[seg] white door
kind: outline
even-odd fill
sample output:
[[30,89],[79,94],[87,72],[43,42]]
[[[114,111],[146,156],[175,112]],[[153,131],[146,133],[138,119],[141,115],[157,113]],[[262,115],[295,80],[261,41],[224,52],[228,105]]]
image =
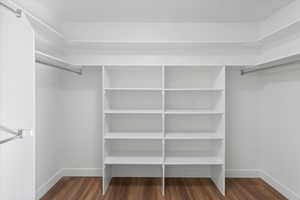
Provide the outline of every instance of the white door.
[[[35,72],[34,49],[34,34],[32,29],[25,16],[18,17],[12,12],[0,5],[0,127],[4,126],[13,130],[24,129],[24,137],[13,140],[0,145],[0,200],[34,200],[35,198],[35,115]],[[11,137],[12,135],[0,128],[0,141]]]

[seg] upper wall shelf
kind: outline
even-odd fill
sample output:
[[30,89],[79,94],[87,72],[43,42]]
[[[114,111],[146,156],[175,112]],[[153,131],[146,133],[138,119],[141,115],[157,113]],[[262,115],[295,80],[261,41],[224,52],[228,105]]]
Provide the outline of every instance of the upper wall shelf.
[[225,90],[221,88],[168,88],[164,89],[160,88],[104,88],[105,91],[162,91],[179,92],[189,91],[194,92],[221,92]]

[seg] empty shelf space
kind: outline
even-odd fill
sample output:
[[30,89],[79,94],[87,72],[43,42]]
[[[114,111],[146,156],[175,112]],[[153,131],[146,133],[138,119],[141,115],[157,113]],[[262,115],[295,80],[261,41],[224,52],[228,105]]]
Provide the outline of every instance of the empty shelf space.
[[165,137],[165,139],[170,140],[192,140],[196,139],[201,140],[223,140],[224,138],[225,137],[219,134],[213,133],[167,133]]
[[170,109],[165,111],[165,114],[191,114],[208,115],[222,115],[223,113],[224,112],[209,110],[205,110],[189,109]]
[[163,163],[163,161],[162,157],[149,157],[145,156],[141,157],[132,157],[114,156],[109,156],[105,158],[105,164],[114,165],[159,165]]
[[106,129],[105,133],[140,133],[149,132],[154,133],[152,132],[161,133],[162,131],[162,114],[155,114],[157,113],[152,114],[129,113],[122,113],[120,114],[106,114],[104,122],[105,124]]
[[162,114],[163,111],[161,110],[153,110],[149,109],[143,110],[140,109],[136,110],[105,110],[104,113],[107,114]]
[[105,135],[105,139],[113,139],[111,140],[118,139],[162,139],[162,133],[156,132],[145,132],[135,133],[129,132],[131,133],[123,132],[125,133],[118,132],[120,133],[116,132],[118,133],[106,133]]
[[218,157],[166,157],[165,164],[166,165],[223,165],[224,163],[222,159]]
[[169,66],[165,68],[165,87],[168,88],[183,88],[181,89],[190,88],[222,88],[224,85],[225,75],[224,77],[225,72],[224,67],[220,66],[183,66]]
[[124,111],[131,110],[162,110],[162,91],[160,90],[150,90],[146,89],[148,90],[109,90],[105,93],[104,98],[104,110],[112,111],[117,110],[126,110]]
[[162,86],[162,67],[160,66],[105,66],[104,71],[104,88],[157,88],[161,88]]

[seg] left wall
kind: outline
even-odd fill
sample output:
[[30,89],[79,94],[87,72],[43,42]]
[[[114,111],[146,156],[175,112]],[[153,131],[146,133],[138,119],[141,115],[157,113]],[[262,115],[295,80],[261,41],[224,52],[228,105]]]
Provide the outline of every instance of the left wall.
[[61,138],[63,137],[62,126],[63,120],[62,116],[61,85],[61,72],[57,69],[40,64],[36,64],[36,120],[37,127],[36,148],[36,183],[37,198],[44,193],[55,184],[60,177],[59,172],[62,167],[61,162],[62,141]]

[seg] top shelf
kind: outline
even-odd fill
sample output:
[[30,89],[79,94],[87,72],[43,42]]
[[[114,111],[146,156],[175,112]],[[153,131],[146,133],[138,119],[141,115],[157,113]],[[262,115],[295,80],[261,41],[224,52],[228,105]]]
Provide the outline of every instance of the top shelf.
[[221,92],[225,90],[221,88],[164,88],[166,89],[158,88],[104,88],[105,91],[170,91],[179,92],[183,91],[200,92]]

